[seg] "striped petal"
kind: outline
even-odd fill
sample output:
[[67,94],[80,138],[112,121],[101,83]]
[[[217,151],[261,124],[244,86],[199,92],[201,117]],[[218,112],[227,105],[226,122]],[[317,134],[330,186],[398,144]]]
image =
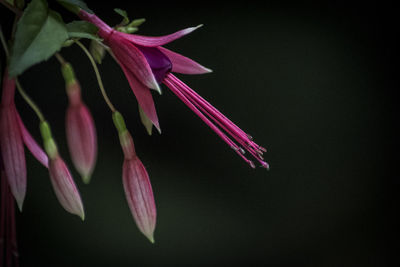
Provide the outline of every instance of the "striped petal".
[[22,210],[23,202],[26,194],[27,178],[27,174],[25,157],[23,143],[16,113],[15,105],[10,105],[8,106],[2,106],[0,113],[0,147],[5,171],[11,191],[17,202],[19,209]]
[[167,44],[186,35],[203,26],[201,23],[200,25],[199,25],[195,27],[190,27],[176,32],[168,35],[158,37],[146,36],[138,35],[134,34],[130,34],[119,32],[118,35],[138,45],[151,47],[155,47]]
[[48,168],[48,158],[46,154],[36,141],[34,139],[26,128],[19,114],[17,112],[17,116],[19,127],[21,132],[22,138],[25,144],[28,149],[32,154],[41,164],[47,168]]
[[147,171],[138,157],[133,157],[135,158],[125,160],[123,166],[123,184],[126,197],[130,209],[136,223],[141,232],[153,243],[155,242],[153,236],[156,223],[156,208],[152,189]]
[[57,197],[60,203],[64,209],[71,213],[79,216],[84,221],[84,211],[82,201],[80,195],[72,177],[66,165],[61,157],[57,155],[54,159],[50,160],[49,165],[49,171],[52,184]]
[[140,50],[134,45],[130,43],[125,40],[121,40],[110,38],[110,47],[117,60],[125,66],[132,74],[136,76],[139,81],[148,87],[156,90],[161,94],[160,88],[154,76],[150,66],[146,58]]
[[154,103],[153,98],[149,89],[139,81],[137,79],[134,74],[130,72],[130,71],[124,64],[120,64],[123,71],[137,100],[139,105],[148,118],[153,124],[160,133],[161,131]]
[[163,47],[158,47],[158,49],[168,57],[172,63],[172,72],[180,73],[185,74],[203,74],[212,72],[212,70],[203,66],[191,59]]

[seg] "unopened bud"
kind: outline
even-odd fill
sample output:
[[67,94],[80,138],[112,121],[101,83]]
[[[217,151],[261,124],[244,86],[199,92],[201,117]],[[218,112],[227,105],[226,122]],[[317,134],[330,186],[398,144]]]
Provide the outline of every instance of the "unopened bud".
[[154,232],[156,224],[156,209],[153,192],[147,171],[138,157],[134,157],[133,159],[125,160],[123,166],[123,184],[128,204],[134,219],[140,231],[154,244]]
[[64,209],[71,213],[79,216],[83,221],[85,216],[83,206],[80,195],[71,175],[66,165],[62,159],[58,154],[56,157],[51,159],[49,163],[49,171],[52,184],[56,195],[60,203]]

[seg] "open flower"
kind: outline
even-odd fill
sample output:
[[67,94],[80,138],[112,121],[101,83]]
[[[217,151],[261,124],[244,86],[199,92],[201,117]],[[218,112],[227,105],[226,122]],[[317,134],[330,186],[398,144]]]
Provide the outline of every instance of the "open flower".
[[3,87],[0,111],[0,140],[1,154],[3,159],[5,176],[7,177],[11,192],[15,198],[20,210],[22,210],[23,202],[25,197],[27,184],[27,174],[24,150],[24,143],[36,159],[37,158],[44,166],[48,167],[48,160],[46,155],[44,152],[32,137],[24,125],[18,113],[14,102],[15,86],[15,80],[10,78],[6,69],[3,80]]
[[199,27],[193,27],[182,30],[169,35],[158,37],[150,37],[133,34],[129,34],[116,31],[105,23],[94,14],[90,14],[81,9],[78,14],[81,18],[96,25],[99,29],[98,33],[104,40],[105,44],[109,46],[114,56],[122,68],[139,103],[145,114],[158,130],[159,124],[152,97],[149,88],[159,90],[159,83],[163,83],[176,95],[211,128],[226,143],[253,168],[255,167],[254,162],[246,157],[245,150],[260,163],[261,167],[269,168],[269,164],[265,162],[262,156],[266,150],[252,141],[252,137],[242,130],[214,107],[171,73],[172,72],[188,74],[200,74],[212,71],[194,61],[186,57],[162,47],[162,46],[179,38],[197,29]]

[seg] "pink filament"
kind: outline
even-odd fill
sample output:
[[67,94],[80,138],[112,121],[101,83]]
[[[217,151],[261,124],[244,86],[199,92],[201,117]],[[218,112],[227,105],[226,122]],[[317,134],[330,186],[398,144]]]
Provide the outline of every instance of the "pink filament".
[[[208,102],[189,87],[173,75],[169,73],[165,78],[164,82],[171,90],[175,94],[219,136],[225,142],[233,148],[237,154],[243,158],[251,167],[255,167],[254,163],[245,157],[243,147],[255,158],[261,163],[261,166],[268,169],[269,165],[263,160],[262,155],[266,150],[255,143],[251,139],[251,137],[242,130],[220,112]],[[225,134],[229,135],[240,145],[238,145]]]

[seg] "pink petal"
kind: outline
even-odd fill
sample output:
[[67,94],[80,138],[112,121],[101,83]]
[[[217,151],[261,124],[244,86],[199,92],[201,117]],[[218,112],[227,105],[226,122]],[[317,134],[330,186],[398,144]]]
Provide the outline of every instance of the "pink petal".
[[159,86],[147,61],[147,60],[140,50],[132,44],[123,39],[119,40],[114,38],[110,38],[110,47],[117,60],[121,63],[141,82],[148,87],[156,90],[160,93],[161,92]]
[[153,99],[150,90],[140,82],[136,78],[134,74],[130,72],[130,71],[125,65],[120,63],[121,68],[123,70],[132,90],[135,95],[139,105],[150,120],[160,133],[160,128],[158,119]]
[[17,116],[19,127],[21,132],[22,138],[26,146],[32,154],[41,164],[47,168],[48,168],[48,158],[46,154],[43,150],[34,139],[26,128],[18,112],[17,111]]
[[74,165],[85,183],[89,183],[91,174],[92,174],[96,160],[97,154],[97,138],[96,131],[93,119],[87,107],[81,101],[80,105],[69,106],[66,113],[66,132],[69,150]]
[[147,171],[138,157],[134,157],[132,160],[125,159],[123,166],[123,184],[128,204],[135,221],[141,232],[153,243],[155,242],[153,236],[156,223],[156,208],[152,189]]
[[16,200],[21,211],[26,192],[27,180],[27,174],[23,142],[20,129],[17,118],[15,106],[12,104],[8,106],[1,105],[0,114],[0,143],[1,153],[4,165],[5,173],[6,174],[11,191]]
[[176,32],[168,35],[157,37],[145,36],[133,34],[129,34],[120,32],[117,34],[132,42],[138,45],[152,47],[160,46],[169,43],[186,35],[203,26],[202,24],[195,27],[190,27]]
[[64,208],[64,209],[73,214],[80,216],[84,221],[84,213],[83,206],[80,195],[71,175],[67,167],[61,157],[57,155],[57,157],[49,161],[49,171],[52,184],[57,197],[60,203]]
[[193,60],[182,55],[162,47],[158,47],[162,53],[163,53],[169,58],[172,63],[172,72],[180,73],[185,74],[202,74],[212,72],[212,70],[205,67],[201,65]]

